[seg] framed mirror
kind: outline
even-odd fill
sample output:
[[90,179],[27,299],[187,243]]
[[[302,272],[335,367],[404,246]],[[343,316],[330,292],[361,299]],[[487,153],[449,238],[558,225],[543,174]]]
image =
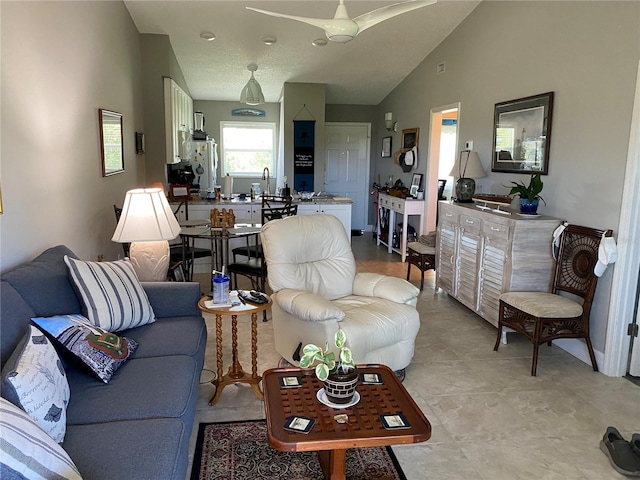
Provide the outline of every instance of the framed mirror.
[[102,176],[104,177],[124,172],[124,155],[123,132],[123,125],[122,114],[104,109],[99,109],[100,140],[101,146]]
[[550,92],[542,94],[495,104],[494,119],[493,151],[492,172],[526,173],[539,172],[544,175],[548,174],[552,118],[553,100],[554,92]]

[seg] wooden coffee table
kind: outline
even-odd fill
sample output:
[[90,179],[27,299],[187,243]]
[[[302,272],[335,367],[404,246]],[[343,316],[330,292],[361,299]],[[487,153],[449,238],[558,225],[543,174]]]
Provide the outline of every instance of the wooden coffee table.
[[[216,386],[216,390],[208,405],[214,405],[218,401],[225,386],[237,383],[246,383],[250,384],[256,396],[262,401],[263,395],[259,384],[262,378],[258,375],[257,368],[257,313],[268,309],[272,304],[271,300],[267,303],[259,305],[255,304],[247,304],[230,307],[208,308],[204,303],[212,298],[204,295],[198,302],[198,308],[203,312],[215,315],[216,321],[216,345],[217,367],[217,377],[211,382]],[[238,358],[237,321],[237,315],[251,315],[251,339],[252,371],[250,375],[243,370]],[[222,316],[230,315],[232,319],[232,362],[227,374],[223,376],[222,322]]]
[[[366,384],[359,381],[357,387],[360,399],[356,405],[340,409],[327,406],[318,400],[317,393],[323,386],[312,370],[290,369],[272,369],[263,373],[263,383],[268,439],[271,446],[280,451],[317,451],[325,477],[332,480],[345,479],[346,449],[353,448],[419,443],[428,440],[431,435],[431,425],[394,373],[388,367],[381,365],[357,365],[360,375],[364,373],[379,374],[382,384]],[[283,428],[287,420],[291,415],[315,419],[314,425],[309,433],[292,432]],[[385,429],[380,415],[402,414],[410,424],[410,428],[394,429]],[[280,383],[282,377],[299,377],[301,385],[297,387],[282,387]],[[333,417],[338,414],[348,414],[348,424],[339,424]]]

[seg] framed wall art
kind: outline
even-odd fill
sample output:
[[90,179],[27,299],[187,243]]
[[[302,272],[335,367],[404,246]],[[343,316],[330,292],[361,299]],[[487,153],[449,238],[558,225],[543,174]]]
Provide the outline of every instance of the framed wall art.
[[419,128],[414,128],[410,129],[402,129],[402,146],[401,151],[405,152],[412,149],[414,146],[418,147]]
[[526,173],[539,172],[544,175],[548,173],[554,91],[546,93],[495,104],[492,167],[492,172]]
[[381,157],[385,158],[386,157],[391,157],[392,136],[387,136],[389,137],[383,137],[382,140],[382,148]]
[[104,177],[124,172],[124,155],[123,132],[123,116],[119,113],[103,109],[99,109],[100,143],[102,167],[102,175]]

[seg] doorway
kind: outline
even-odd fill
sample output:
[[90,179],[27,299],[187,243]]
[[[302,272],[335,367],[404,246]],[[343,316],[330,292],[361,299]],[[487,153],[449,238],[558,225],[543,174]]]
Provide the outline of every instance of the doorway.
[[461,104],[455,103],[431,109],[430,129],[429,159],[427,173],[426,212],[426,223],[427,231],[435,230],[437,219],[437,208],[439,180],[446,180],[445,188],[442,195],[449,198],[452,187],[453,178],[449,176],[455,162],[456,154],[458,150],[458,128]]
[[329,193],[350,198],[352,202],[352,216],[351,220],[352,230],[363,231],[367,229],[369,187],[368,189],[369,169],[370,136],[371,126],[367,123],[327,123],[325,128],[326,136],[326,157],[324,183],[324,189]]

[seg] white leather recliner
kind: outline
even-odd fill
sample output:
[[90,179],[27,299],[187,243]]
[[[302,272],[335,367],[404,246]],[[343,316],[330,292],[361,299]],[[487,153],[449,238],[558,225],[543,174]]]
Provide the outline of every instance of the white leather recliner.
[[341,327],[347,333],[347,341],[356,363],[382,363],[394,370],[404,369],[410,362],[414,353],[414,342],[420,326],[419,315],[415,307],[419,290],[406,280],[375,273],[356,273],[356,266],[349,239],[341,222],[333,215],[298,215],[266,223],[262,228],[261,237],[273,302],[272,311],[275,345],[277,352],[290,363],[297,365],[293,357],[298,345],[310,343],[323,347],[327,341],[332,345],[335,332]]

